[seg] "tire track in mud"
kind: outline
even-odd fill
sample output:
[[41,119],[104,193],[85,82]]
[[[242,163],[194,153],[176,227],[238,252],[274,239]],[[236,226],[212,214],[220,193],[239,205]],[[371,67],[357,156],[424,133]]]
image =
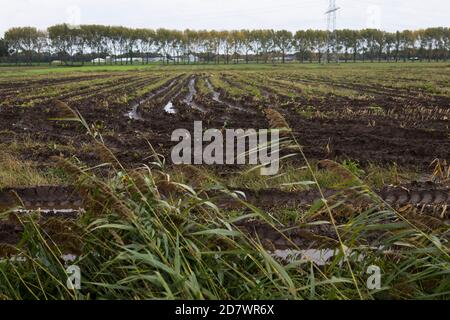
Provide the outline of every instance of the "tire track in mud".
[[[69,186],[59,186],[42,186],[7,188],[0,190],[0,209],[23,205],[27,209],[32,210],[36,208],[51,209],[79,209],[83,203],[83,196],[76,188]],[[405,186],[386,186],[375,191],[383,201],[392,206],[397,207],[408,205],[421,207],[444,206],[450,206],[450,188],[428,183],[413,183]],[[290,192],[273,189],[265,189],[254,191],[249,189],[231,188],[239,191],[238,197],[242,200],[263,208],[285,206],[299,206],[310,205],[322,198],[322,194],[317,190],[299,191]],[[365,197],[364,193],[351,189],[345,190],[323,189],[323,194],[326,199],[342,196],[357,208],[367,206],[374,203],[371,198]],[[229,208],[242,205],[240,201],[227,196],[207,194],[223,202],[222,207]]]
[[[255,86],[262,94],[264,98],[268,101],[270,101],[276,99],[290,99],[290,97],[286,95],[282,94],[278,92],[274,89],[264,84],[266,82],[267,78],[268,77],[262,77],[261,75],[257,74],[250,74],[254,78],[249,80],[250,75],[247,74],[246,73],[245,77],[249,82],[251,81],[253,86]],[[258,78],[259,83],[258,83],[253,80]]]
[[[231,86],[238,88],[243,91],[247,91],[248,89],[244,86],[252,87],[258,91],[259,91],[260,95],[258,93],[258,96],[262,96],[265,100],[266,99],[270,97],[270,90],[263,89],[261,85],[258,85],[254,83],[253,79],[249,79],[249,74],[241,74],[238,76],[234,74],[232,74],[225,77],[224,76],[224,80]],[[253,73],[252,76],[256,76]]]
[[[355,87],[357,86],[346,85],[338,82],[328,81],[313,80],[305,78],[280,78],[276,76],[268,80],[273,86],[282,88],[287,90],[293,93],[297,96],[302,97],[304,93],[302,88],[296,86],[296,84],[301,85],[325,85],[330,88],[337,89],[344,89],[353,91],[358,94],[365,94],[369,93],[373,94],[378,98],[382,97],[385,100],[386,97],[393,98],[397,98],[408,99],[412,96],[406,96],[385,93],[377,91],[365,90]],[[338,95],[332,93],[328,93],[335,97],[341,99],[345,97]],[[349,101],[355,101],[352,99],[348,98]],[[276,94],[283,96],[282,94],[278,93]],[[322,93],[322,95],[327,95],[326,93]]]
[[190,107],[203,113],[205,113],[208,111],[197,103],[196,103],[194,98],[197,94],[197,92],[195,86],[197,79],[194,75],[189,81],[188,88],[189,91],[187,95],[183,101],[190,106]]
[[[208,112],[202,105],[197,102],[197,92],[196,88],[197,76],[193,75],[194,76],[188,77],[179,83],[180,84],[167,92],[164,96],[159,99],[162,105],[164,105],[164,112],[168,114],[176,114],[182,111],[186,111],[181,104],[185,104],[191,109],[200,112],[204,114]],[[180,99],[180,97],[184,92],[187,87],[187,92],[184,98]]]
[[[298,140],[305,148],[305,154],[310,158],[317,159],[331,157],[338,159],[353,159],[358,161],[362,164],[373,163],[390,163],[395,162],[399,165],[413,166],[422,169],[426,169],[435,158],[450,159],[450,144],[446,111],[439,112],[439,119],[427,121],[423,114],[415,115],[420,122],[416,123],[410,118],[406,120],[398,119],[390,114],[380,115],[366,113],[357,113],[361,108],[365,109],[369,102],[353,100],[348,98],[336,99],[327,96],[326,99],[298,99],[282,104],[280,108]],[[313,111],[303,110],[313,106]],[[414,113],[411,107],[408,112]]]
[[207,79],[206,77],[205,82],[208,88],[211,92],[213,101],[220,102],[218,103],[223,103],[220,99],[220,93],[216,91],[215,90],[210,81],[208,77]]
[[205,82],[208,88],[212,93],[212,100],[225,106],[229,108],[237,111],[241,113],[252,114],[256,114],[256,111],[245,108],[237,105],[231,102],[227,99],[226,101],[222,100],[221,96],[226,94],[225,93],[225,92],[220,93],[222,92],[215,91],[215,89],[208,78],[207,79],[206,77]]
[[431,94],[419,88],[410,88],[398,87],[383,85],[379,83],[375,83],[363,84],[360,82],[350,82],[346,81],[342,82],[342,78],[339,82],[325,79],[323,78],[318,78],[310,81],[317,81],[320,83],[324,83],[331,86],[337,85],[347,89],[355,89],[362,92],[368,92],[380,96],[399,97],[405,99],[410,99],[413,95],[417,97],[426,94],[430,96],[422,99],[425,103],[429,98],[436,99],[447,98],[440,94]]
[[[173,86],[171,89],[164,93],[157,101],[159,109],[163,106],[164,114],[169,115],[167,114],[174,115],[179,118],[183,118],[183,114],[190,113],[196,114],[196,112],[205,113],[199,109],[205,109],[197,105],[194,101],[196,94],[195,85],[195,81],[193,87],[189,86],[193,78],[186,75],[186,76],[179,81],[177,85]],[[185,94],[184,98],[181,97]]]
[[303,93],[301,89],[292,84],[280,82],[283,81],[287,81],[286,79],[282,80],[277,80],[273,78],[265,79],[271,87],[266,90],[271,91],[273,91],[276,98],[281,98],[281,100],[292,100],[292,97],[279,92],[276,88],[278,88],[286,90],[292,94],[295,94],[296,98],[298,98],[303,97]]
[[22,206],[28,210],[46,209],[55,210],[71,210],[80,209],[83,204],[83,199],[81,194],[79,194],[75,188],[68,186],[59,186],[47,186],[25,187],[7,188],[0,190],[0,210],[10,209],[17,206]]
[[[391,231],[382,228],[369,230],[357,230],[358,237],[355,241],[354,237],[355,231],[350,231],[352,228],[345,225],[338,225],[336,228],[340,235],[339,239],[333,225],[329,223],[325,223],[318,225],[307,224],[303,225],[290,224],[286,225],[274,225],[267,222],[246,219],[233,224],[252,241],[259,243],[275,257],[287,263],[301,259],[305,261],[311,261],[322,266],[329,264],[340,252],[340,240],[346,243],[351,242],[354,249],[360,245],[367,247],[369,245],[371,250],[376,250],[388,255],[393,255],[395,251],[400,252],[403,248],[395,244],[389,249],[385,249],[385,241],[393,236]],[[436,231],[445,233],[448,228],[448,224],[434,221],[427,225],[420,222],[420,218],[415,217],[410,219],[415,225],[419,224],[421,229],[425,229],[428,232]],[[349,248],[346,253],[349,255],[354,251]],[[384,221],[380,225],[389,223],[392,221]]]

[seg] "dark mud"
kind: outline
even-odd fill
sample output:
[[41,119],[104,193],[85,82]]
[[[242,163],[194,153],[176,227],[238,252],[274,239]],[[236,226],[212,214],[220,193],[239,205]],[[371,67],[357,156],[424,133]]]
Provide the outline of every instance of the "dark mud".
[[14,245],[18,243],[20,241],[23,231],[23,227],[16,223],[4,221],[0,221],[0,244]]
[[[314,159],[334,158],[355,160],[363,165],[373,163],[384,165],[395,164],[428,172],[430,163],[435,159],[450,160],[450,119],[450,99],[436,96],[426,100],[421,96],[404,97],[402,91],[397,98],[391,88],[380,88],[381,92],[373,101],[364,101],[347,97],[328,95],[316,98],[295,97],[289,98],[276,93],[275,89],[265,87],[259,90],[266,93],[261,101],[248,95],[236,99],[223,90],[213,88],[207,77],[204,81],[212,93],[206,96],[200,95],[196,89],[196,81],[205,74],[193,75],[173,75],[163,86],[125,105],[116,99],[122,95],[132,94],[138,89],[150,83],[155,77],[142,76],[128,83],[130,77],[125,77],[91,90],[82,87],[78,93],[64,94],[58,97],[66,97],[70,106],[77,109],[89,124],[94,125],[103,136],[108,146],[118,152],[119,160],[132,167],[142,163],[151,155],[147,140],[163,155],[168,156],[173,145],[169,140],[173,130],[183,128],[191,130],[194,120],[202,120],[205,128],[243,128],[266,129],[269,125],[264,113],[265,108],[275,107],[282,113],[292,128],[307,157]],[[19,152],[20,158],[46,165],[52,155],[75,155],[86,163],[92,164],[100,159],[94,151],[80,152],[91,140],[79,124],[48,120],[60,116],[50,98],[31,107],[18,107],[14,102],[0,107],[0,144],[6,147],[12,142],[20,143],[31,137],[36,144]],[[75,77],[71,79],[49,79],[48,83],[86,80],[87,77]],[[4,84],[0,91],[0,97],[12,90],[12,86]],[[29,86],[46,86],[44,79],[29,84]],[[56,145],[66,146],[63,150],[54,150],[45,146]],[[173,108],[165,108],[171,101]],[[380,106],[379,112],[372,104]],[[357,90],[368,89],[355,86]],[[384,91],[392,94],[383,96]],[[237,84],[229,79],[230,84]]]
[[23,207],[28,210],[43,209],[49,209],[53,210],[64,209],[80,209],[83,205],[83,198],[79,192],[73,187],[59,186],[39,186],[37,187],[7,188],[0,190],[0,209],[7,209],[17,207]]
[[[243,201],[261,208],[282,207],[290,207],[294,208],[308,206],[323,198],[336,202],[342,200],[356,209],[362,209],[373,204],[375,200],[368,193],[361,189],[335,190],[330,189],[318,190],[314,189],[307,191],[288,192],[275,189],[270,189],[255,191],[248,189],[239,189],[234,191],[239,199],[234,199],[230,196],[206,194],[206,196],[215,198],[218,205],[228,209],[243,207]],[[35,186],[37,187],[7,188],[0,190],[0,209],[7,209],[21,206],[28,210],[44,209],[51,210],[71,209],[76,210],[84,206],[84,195],[74,188],[67,186]],[[420,208],[428,208],[435,207],[444,208],[444,213],[450,205],[450,189],[444,186],[424,183],[414,183],[403,186],[387,186],[375,192],[387,204],[397,208],[408,205]]]
[[[65,98],[71,107],[77,109],[89,124],[93,125],[102,135],[106,144],[126,167],[135,167],[148,162],[153,153],[148,146],[148,142],[170,162],[171,134],[175,129],[184,128],[192,131],[194,121],[202,120],[205,128],[244,128],[265,129],[270,127],[263,110],[275,106],[285,117],[308,158],[313,159],[335,158],[355,160],[363,164],[399,165],[429,172],[429,165],[436,158],[450,160],[450,131],[449,126],[450,98],[432,96],[428,99],[402,91],[398,93],[390,88],[369,88],[343,84],[343,88],[370,91],[376,97],[369,101],[331,95],[313,98],[283,96],[271,88],[262,86],[263,100],[248,96],[236,98],[223,91],[213,88],[209,80],[204,81],[212,93],[208,96],[200,95],[195,87],[199,76],[175,75],[159,88],[129,103],[122,103],[116,99],[123,95],[132,94],[156,78],[142,77],[132,80],[128,77],[90,89],[80,87],[78,92],[64,92],[56,98]],[[0,85],[0,97],[8,98],[11,102],[0,107],[0,147],[7,151],[12,144],[28,146],[18,151],[20,159],[32,161],[42,167],[53,166],[51,156],[75,156],[85,163],[93,165],[104,162],[99,152],[91,148],[92,140],[79,123],[48,120],[62,116],[50,98],[29,107],[18,107],[27,100],[14,97],[14,89],[26,93],[41,87],[91,79],[91,77],[74,77],[70,79],[52,79]],[[273,226],[257,221],[245,221],[235,225],[253,239],[262,241],[263,245],[272,250],[294,248],[335,247],[337,238],[334,231],[329,225],[313,226]],[[76,209],[83,206],[83,199],[74,189],[54,187],[41,188],[13,188],[0,191],[0,210],[23,205],[27,210],[49,209],[41,214],[43,218],[77,219],[75,212],[58,212],[57,209]],[[448,189],[441,186],[410,185],[399,187],[385,187],[377,193],[388,204],[396,208],[413,207],[414,214],[425,215],[428,223],[433,216],[442,222],[449,219],[450,198]],[[322,196],[315,190],[294,193],[275,190],[240,190],[246,194],[246,201],[258,207],[274,211],[289,207],[306,210]],[[19,223],[2,221],[0,225],[0,244],[15,244],[20,240],[23,229]],[[354,204],[356,211],[363,209],[368,202],[366,195],[344,193],[334,190],[324,190],[325,197],[337,200],[345,199]],[[221,196],[218,202],[223,208],[245,210],[241,202]],[[374,232],[365,234],[367,241],[376,242],[383,234]],[[382,113],[375,113],[368,105],[380,106]],[[167,103],[172,103],[172,108],[166,109]]]

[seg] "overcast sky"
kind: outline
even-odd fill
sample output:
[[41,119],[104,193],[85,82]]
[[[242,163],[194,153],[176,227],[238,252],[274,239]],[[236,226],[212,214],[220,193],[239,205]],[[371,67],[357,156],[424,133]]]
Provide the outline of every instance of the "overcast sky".
[[[101,24],[156,28],[163,27],[183,30],[187,28],[196,29],[215,29],[266,28],[295,30],[311,28],[326,29],[326,19],[324,13],[328,6],[328,0],[130,0],[17,0],[9,1],[1,0],[0,19],[0,36],[10,27],[32,25],[43,29],[50,25],[65,22],[75,24]],[[358,29],[372,27],[392,31],[399,29],[414,29],[437,26],[450,26],[450,0],[337,0],[337,5],[341,8],[338,14],[337,27]]]

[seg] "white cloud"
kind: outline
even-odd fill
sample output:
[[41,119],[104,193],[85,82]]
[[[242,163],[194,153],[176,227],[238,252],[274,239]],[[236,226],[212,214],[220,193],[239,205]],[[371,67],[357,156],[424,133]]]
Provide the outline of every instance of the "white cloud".
[[[48,0],[22,0],[6,1],[2,0],[0,15],[0,34],[10,27],[30,25],[42,28],[58,23],[78,21],[83,24],[93,23],[155,28],[162,27],[178,29],[222,29],[245,28],[268,28],[296,30],[310,28],[326,28],[324,12],[328,5],[328,0],[172,0],[168,1],[154,0],[73,0],[68,1]],[[341,9],[338,15],[338,28],[362,28],[379,25],[383,29],[390,31],[407,28],[417,29],[433,26],[448,26],[450,15],[450,2],[445,0],[373,0],[336,0]]]

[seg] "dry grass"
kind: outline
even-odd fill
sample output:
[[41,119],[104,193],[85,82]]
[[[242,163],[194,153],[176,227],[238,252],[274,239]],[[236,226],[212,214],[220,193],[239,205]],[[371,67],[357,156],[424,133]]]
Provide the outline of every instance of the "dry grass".
[[21,161],[7,153],[1,152],[0,155],[0,188],[16,186],[24,186],[45,185],[61,183],[60,179],[53,174],[47,172],[43,172],[34,167],[31,162]]

